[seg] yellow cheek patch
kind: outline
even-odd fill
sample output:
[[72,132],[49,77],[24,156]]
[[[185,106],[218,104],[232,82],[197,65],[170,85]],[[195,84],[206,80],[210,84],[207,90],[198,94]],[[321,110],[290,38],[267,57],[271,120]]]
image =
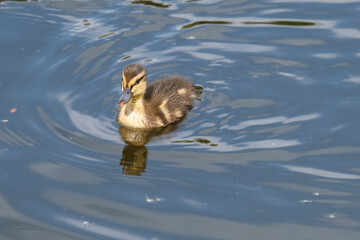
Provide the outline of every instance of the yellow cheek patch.
[[132,93],[136,95],[139,94],[145,93],[146,87],[146,83],[144,82],[139,83],[141,84],[135,85],[133,86],[131,90]]

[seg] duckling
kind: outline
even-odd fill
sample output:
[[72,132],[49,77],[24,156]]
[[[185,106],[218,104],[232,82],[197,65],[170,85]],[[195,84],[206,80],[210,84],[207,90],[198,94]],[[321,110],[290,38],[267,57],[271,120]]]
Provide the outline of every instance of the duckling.
[[119,107],[117,117],[117,121],[124,126],[132,128],[152,128],[163,127],[182,118],[191,107],[193,100],[196,96],[195,85],[182,76],[178,75],[172,75],[163,79],[152,82],[147,87],[146,70],[141,64],[132,63],[126,66],[125,67],[122,72],[122,93],[119,99]]

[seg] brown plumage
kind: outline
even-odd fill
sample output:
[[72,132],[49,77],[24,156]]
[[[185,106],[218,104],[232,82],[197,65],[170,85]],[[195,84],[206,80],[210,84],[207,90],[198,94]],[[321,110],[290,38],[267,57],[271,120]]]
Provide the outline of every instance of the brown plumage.
[[119,100],[120,106],[118,112],[117,119],[119,123],[127,127],[136,128],[149,128],[162,127],[174,122],[183,117],[188,110],[189,110],[196,95],[195,87],[192,83],[182,76],[178,75],[172,75],[163,79],[154,82],[146,86],[146,70],[141,64],[130,64],[125,67],[123,71],[122,90],[122,94]]

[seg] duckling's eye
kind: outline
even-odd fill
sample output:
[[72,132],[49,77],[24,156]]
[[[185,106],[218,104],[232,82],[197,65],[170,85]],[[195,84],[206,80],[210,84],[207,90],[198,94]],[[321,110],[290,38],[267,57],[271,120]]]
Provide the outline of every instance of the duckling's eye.
[[133,85],[135,85],[139,84],[144,77],[144,76],[140,78],[135,82],[135,84]]

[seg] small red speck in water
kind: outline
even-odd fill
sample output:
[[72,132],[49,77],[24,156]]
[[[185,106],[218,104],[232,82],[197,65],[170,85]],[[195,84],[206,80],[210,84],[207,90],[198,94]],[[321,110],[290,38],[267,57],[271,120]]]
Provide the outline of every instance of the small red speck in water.
[[120,102],[120,105],[123,106],[125,104],[122,102]]
[[12,112],[12,114],[16,112],[18,110],[16,108],[12,108],[10,111],[11,114]]

